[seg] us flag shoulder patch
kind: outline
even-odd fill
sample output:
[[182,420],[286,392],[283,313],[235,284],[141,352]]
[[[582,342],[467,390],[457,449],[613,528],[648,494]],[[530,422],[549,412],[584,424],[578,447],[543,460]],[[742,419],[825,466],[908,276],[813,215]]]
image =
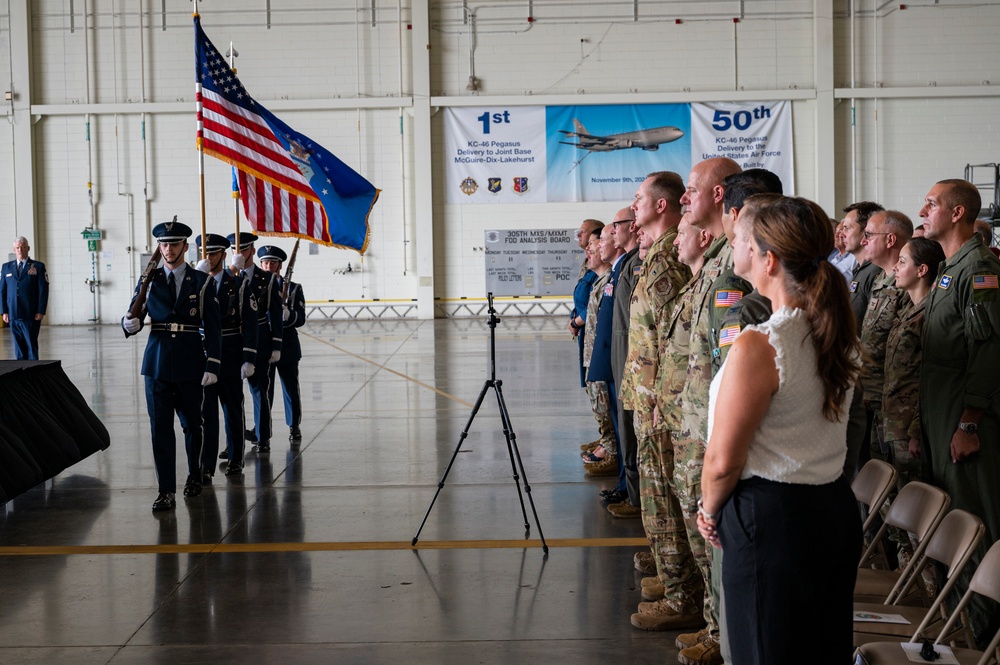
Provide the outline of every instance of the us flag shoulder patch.
[[998,289],[998,279],[997,275],[974,275],[972,279],[973,289]]
[[726,326],[721,330],[719,338],[719,348],[728,346],[733,344],[741,330],[739,325]]
[[728,308],[739,302],[743,296],[743,292],[736,290],[718,290],[715,295],[715,307],[720,308]]

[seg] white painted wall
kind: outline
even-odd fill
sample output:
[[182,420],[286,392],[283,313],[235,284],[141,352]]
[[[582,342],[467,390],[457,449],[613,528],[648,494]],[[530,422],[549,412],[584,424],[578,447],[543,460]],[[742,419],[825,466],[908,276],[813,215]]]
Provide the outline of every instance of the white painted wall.
[[[326,146],[384,191],[372,215],[372,241],[363,261],[353,252],[322,247],[315,256],[303,248],[295,272],[309,300],[418,298],[417,258],[432,247],[434,296],[445,299],[484,296],[482,232],[489,228],[573,227],[584,217],[608,218],[625,203],[465,206],[443,204],[442,113],[431,118],[431,157],[415,157],[411,103],[412,87],[411,0],[377,0],[374,28],[370,0],[290,0],[273,3],[269,18],[260,2],[205,0],[200,7],[204,27],[221,51],[235,41],[239,74],[247,88],[288,123]],[[35,256],[47,262],[52,282],[50,324],[84,323],[93,316],[94,304],[84,280],[91,275],[90,255],[79,233],[89,221],[84,110],[91,110],[96,220],[107,235],[98,265],[100,321],[114,322],[127,305],[139,267],[137,252],[149,246],[148,226],[174,216],[196,227],[199,223],[193,105],[191,3],[167,0],[165,22],[159,0],[31,0],[36,211]],[[797,194],[815,197],[817,165],[831,156],[818,153],[813,9],[831,0],[748,0],[744,2],[640,2],[636,21],[633,1],[545,0],[480,3],[469,1],[476,24],[475,72],[479,83],[478,104],[521,104],[703,100],[750,94],[802,96],[793,103]],[[1000,47],[993,34],[1000,23],[1000,4],[924,0],[900,11],[897,6],[859,0],[852,20],[849,0],[832,0],[834,37],[836,208],[856,198],[873,198],[914,216],[933,181],[962,175],[965,164],[1000,161]],[[469,99],[470,29],[459,0],[430,0],[430,76],[433,107]],[[229,166],[206,159],[206,202],[210,232],[230,233],[233,225]],[[417,170],[433,177],[433,237],[417,237],[413,185]],[[10,177],[0,179],[0,248],[33,220],[16,218]],[[0,169],[10,175],[18,164],[11,126],[0,131]],[[7,15],[0,15],[0,73],[11,69],[10,27]],[[851,25],[854,29],[856,160],[851,162]],[[87,103],[85,33],[89,39],[90,107]],[[10,123],[10,104],[0,101],[0,111]],[[91,13],[89,33],[84,31],[84,6]],[[147,109],[145,144],[139,117]],[[362,272],[338,274],[350,263]],[[293,242],[280,238],[275,243],[289,250]],[[733,22],[742,3],[746,15]]]

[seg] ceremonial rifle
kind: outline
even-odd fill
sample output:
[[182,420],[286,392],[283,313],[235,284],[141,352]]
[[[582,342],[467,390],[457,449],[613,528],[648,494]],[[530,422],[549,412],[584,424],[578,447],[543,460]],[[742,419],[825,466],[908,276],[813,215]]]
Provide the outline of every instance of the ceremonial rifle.
[[300,240],[297,239],[294,246],[286,268],[282,289],[282,302],[287,304],[289,287],[299,246]]
[[[141,284],[137,295],[129,311],[129,318],[135,318],[140,317],[147,298],[148,291],[151,283],[153,271],[158,267],[162,257],[159,243],[156,248],[141,276]],[[174,220],[177,220],[175,215]]]

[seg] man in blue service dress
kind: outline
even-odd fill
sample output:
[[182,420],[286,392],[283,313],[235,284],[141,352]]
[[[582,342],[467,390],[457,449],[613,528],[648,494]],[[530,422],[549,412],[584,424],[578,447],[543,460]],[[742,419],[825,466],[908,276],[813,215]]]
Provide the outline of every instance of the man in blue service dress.
[[[152,322],[141,371],[145,378],[147,409],[150,417],[154,460],[160,491],[152,506],[153,512],[175,508],[176,474],[176,441],[174,431],[174,411],[183,415],[188,471],[183,493],[187,498],[201,494],[203,433],[201,411],[204,387],[215,384],[220,371],[220,318],[214,280],[204,273],[190,268],[184,260],[192,230],[181,222],[165,222],[154,227],[153,232],[163,258],[163,265],[149,275],[150,284],[141,315],[133,318],[127,314],[120,322],[127,337],[137,334],[142,329],[147,312]],[[139,281],[132,303],[139,295],[143,283]]]
[[[269,400],[273,405],[275,385],[275,370],[281,379],[286,423],[290,430],[289,440],[293,443],[300,441],[302,437],[300,428],[302,412],[299,385],[299,362],[302,356],[297,330],[305,323],[305,300],[301,285],[290,281],[286,284],[279,278],[279,289],[282,293],[284,302],[282,309],[283,327],[283,340],[280,360],[270,366],[269,389]],[[257,253],[262,269],[279,276],[283,263],[287,260],[287,254],[277,246],[262,246]]]
[[[225,251],[230,245],[228,239],[218,234],[208,234],[206,244],[200,235],[197,239],[198,246],[206,245],[207,258],[199,261],[196,268],[211,275],[215,282],[221,320],[221,368],[218,382],[205,388],[205,397],[202,411],[204,419],[203,484],[211,483],[216,457],[229,460],[225,472],[227,476],[242,473],[244,462],[244,404],[243,381],[253,375],[258,333],[256,301],[245,281],[237,279],[225,267]],[[219,454],[219,407],[220,401],[225,421],[226,447]]]
[[[269,364],[278,362],[281,358],[282,344],[282,306],[277,276],[256,266],[253,262],[256,234],[241,231],[238,246],[238,253],[233,256],[232,266],[241,271],[238,277],[246,281],[257,304],[258,328],[258,340],[254,374],[246,379],[253,399],[255,428],[246,432],[246,439],[256,441],[258,454],[269,453],[272,433],[271,408],[269,396]],[[229,234],[228,239],[231,244],[237,245],[235,234]]]
[[16,260],[5,263],[0,271],[0,304],[3,321],[10,325],[13,336],[15,359],[38,360],[38,338],[41,322],[46,312],[48,293],[48,282],[44,263],[28,258],[30,247],[26,238],[18,236],[13,245]]

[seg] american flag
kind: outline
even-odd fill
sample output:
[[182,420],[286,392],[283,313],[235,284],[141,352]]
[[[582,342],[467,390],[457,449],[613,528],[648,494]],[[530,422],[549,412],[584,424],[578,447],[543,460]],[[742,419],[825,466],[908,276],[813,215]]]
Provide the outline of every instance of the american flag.
[[986,275],[977,275],[973,276],[973,289],[998,289],[998,279],[997,275],[992,275],[988,274]]
[[729,326],[722,329],[719,338],[719,348],[731,345],[735,341],[741,330],[737,324],[732,326]]
[[728,308],[740,301],[743,295],[742,291],[734,290],[718,290],[715,295],[715,307],[724,307]]
[[364,254],[369,238],[368,218],[380,191],[324,148],[289,127],[252,98],[201,28],[197,14],[194,19],[195,32],[198,115],[198,144],[202,151],[238,168],[244,210],[255,231],[263,234],[299,237],[322,244],[351,248]]

